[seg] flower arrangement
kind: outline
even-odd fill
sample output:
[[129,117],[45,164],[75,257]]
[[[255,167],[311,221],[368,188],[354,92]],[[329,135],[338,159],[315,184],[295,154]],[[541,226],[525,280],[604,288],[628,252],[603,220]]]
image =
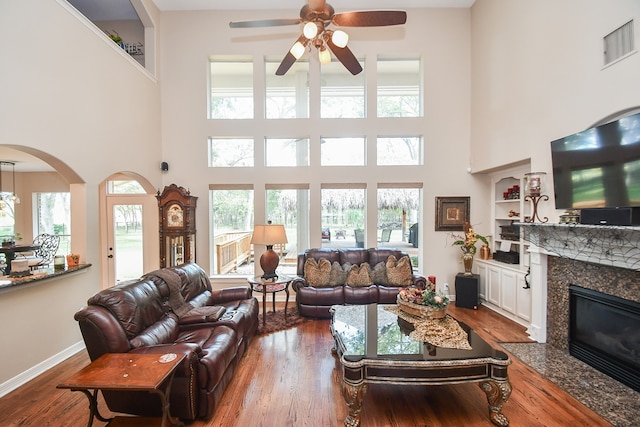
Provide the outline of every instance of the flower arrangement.
[[486,245],[488,245],[488,241],[487,238],[475,232],[475,231],[469,222],[465,222],[464,227],[464,236],[456,235],[451,235],[455,239],[453,243],[454,246],[459,246],[464,254],[468,254],[475,255],[477,251],[476,244],[478,240],[482,241]]
[[401,288],[398,295],[400,299],[411,303],[431,307],[437,309],[442,309],[446,308],[450,301],[448,297],[441,292],[437,292],[429,290],[424,290],[414,287],[410,287],[406,288]]

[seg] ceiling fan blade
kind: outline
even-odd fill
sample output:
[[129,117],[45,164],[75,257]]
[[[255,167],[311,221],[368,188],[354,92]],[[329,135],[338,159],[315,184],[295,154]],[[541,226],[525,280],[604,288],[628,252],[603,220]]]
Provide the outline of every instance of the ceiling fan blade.
[[296,59],[294,55],[289,52],[288,51],[286,55],[283,59],[275,73],[276,75],[281,76],[285,75],[286,73],[296,61]]
[[268,19],[264,20],[242,21],[230,22],[229,25],[230,28],[249,28],[266,27],[277,26],[296,25],[302,22],[302,19],[298,18],[293,19]]
[[355,56],[348,47],[341,48],[337,46],[332,42],[330,38],[327,38],[325,41],[330,49],[336,57],[353,75],[357,75],[362,71],[362,67]]
[[332,19],[333,23],[338,26],[359,27],[386,26],[395,25],[401,25],[406,23],[407,15],[405,11],[355,11],[353,12],[348,12],[335,14]]

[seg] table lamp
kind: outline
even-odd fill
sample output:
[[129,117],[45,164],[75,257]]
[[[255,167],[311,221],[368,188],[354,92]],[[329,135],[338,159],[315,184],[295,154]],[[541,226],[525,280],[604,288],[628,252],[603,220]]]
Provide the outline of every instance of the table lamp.
[[264,279],[275,279],[278,277],[275,271],[279,264],[279,256],[273,249],[273,245],[287,243],[286,233],[283,225],[273,224],[272,225],[270,220],[267,225],[255,225],[251,240],[251,244],[256,245],[265,245],[267,249],[260,257],[260,265],[264,273],[261,277]]

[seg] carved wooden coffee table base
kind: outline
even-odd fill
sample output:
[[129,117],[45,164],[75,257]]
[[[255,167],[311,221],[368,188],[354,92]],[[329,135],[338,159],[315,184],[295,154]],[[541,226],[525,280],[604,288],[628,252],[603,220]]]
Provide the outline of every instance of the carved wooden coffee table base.
[[[467,328],[471,350],[440,349],[427,343],[418,343],[418,353],[399,354],[377,353],[378,334],[400,326],[396,322],[388,323],[384,313],[377,312],[383,307],[356,308],[357,306],[332,307],[331,330],[336,346],[331,350],[340,361],[343,375],[341,392],[348,409],[348,415],[343,422],[346,427],[360,427],[360,421],[362,402],[369,384],[428,385],[440,385],[476,382],[485,393],[488,403],[490,420],[497,426],[504,427],[509,425],[508,419],[502,412],[503,405],[508,401],[512,388],[508,378],[507,367],[511,362],[506,353],[493,349],[472,330]],[[363,326],[367,325],[363,334],[355,334],[354,330]],[[356,342],[359,335],[363,338],[363,342]]]

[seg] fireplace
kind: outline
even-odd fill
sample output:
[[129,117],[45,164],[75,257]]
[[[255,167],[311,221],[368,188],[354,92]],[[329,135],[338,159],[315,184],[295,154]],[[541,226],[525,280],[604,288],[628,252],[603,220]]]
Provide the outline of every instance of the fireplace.
[[634,389],[640,392],[640,303],[571,284],[569,290],[569,353],[575,357]]

